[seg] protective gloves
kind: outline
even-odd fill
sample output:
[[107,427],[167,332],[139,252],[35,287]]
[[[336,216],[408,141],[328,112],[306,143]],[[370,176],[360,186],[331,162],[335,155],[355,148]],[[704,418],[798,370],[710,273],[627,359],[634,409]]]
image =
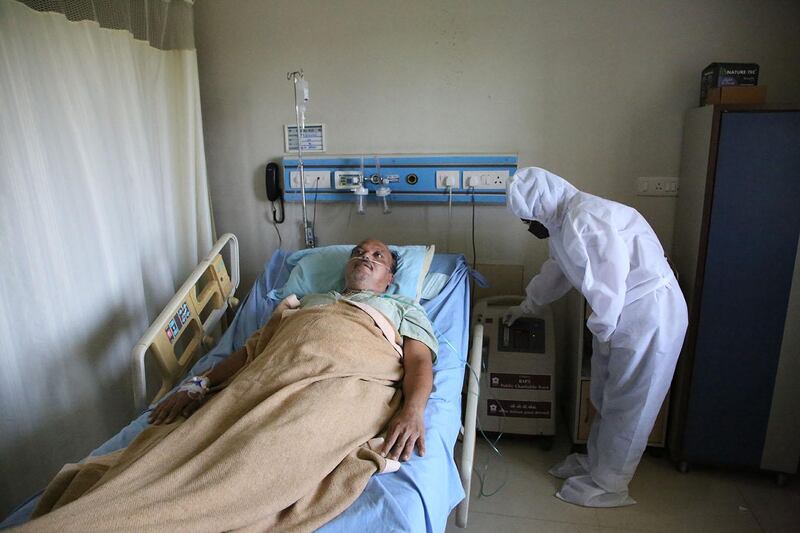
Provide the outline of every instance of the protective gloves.
[[511,326],[517,319],[526,314],[533,314],[535,315],[541,313],[542,309],[541,307],[526,299],[520,305],[509,307],[503,316],[503,321],[507,326]]

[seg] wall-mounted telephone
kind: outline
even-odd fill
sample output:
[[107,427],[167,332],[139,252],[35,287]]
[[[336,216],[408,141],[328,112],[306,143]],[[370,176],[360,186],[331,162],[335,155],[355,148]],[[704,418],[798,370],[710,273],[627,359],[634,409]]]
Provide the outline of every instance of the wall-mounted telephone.
[[[273,221],[277,224],[283,223],[285,219],[283,192],[281,188],[280,168],[277,164],[272,162],[267,164],[265,173],[266,191],[268,199],[271,203]],[[279,201],[280,209],[280,216],[278,216],[275,201]]]

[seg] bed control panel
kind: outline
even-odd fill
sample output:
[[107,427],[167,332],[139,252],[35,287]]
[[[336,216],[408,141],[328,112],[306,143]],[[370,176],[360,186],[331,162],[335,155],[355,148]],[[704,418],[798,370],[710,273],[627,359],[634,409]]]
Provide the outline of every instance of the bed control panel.
[[168,324],[164,331],[168,339],[172,342],[176,339],[183,325],[189,321],[190,313],[188,305],[184,302]]

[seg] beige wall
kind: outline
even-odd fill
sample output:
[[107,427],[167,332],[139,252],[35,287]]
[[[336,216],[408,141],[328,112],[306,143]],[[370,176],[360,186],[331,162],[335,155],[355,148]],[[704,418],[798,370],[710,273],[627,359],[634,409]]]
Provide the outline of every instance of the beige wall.
[[[368,153],[517,152],[521,166],[543,166],[590,192],[632,205],[645,215],[669,250],[672,238],[674,199],[636,197],[633,193],[637,176],[676,176],[679,169],[683,111],[697,105],[700,70],[712,61],[750,61],[759,63],[771,102],[800,101],[800,31],[800,3],[788,1],[554,1],[315,1],[197,0],[196,31],[209,179],[218,232],[233,231],[242,240],[243,282],[246,289],[277,245],[263,188],[264,163],[283,156],[282,126],[293,121],[293,92],[285,73],[303,67],[310,85],[309,121],[327,123],[329,153]],[[357,216],[350,204],[319,204],[317,234],[321,245],[375,236],[396,243],[434,242],[439,250],[471,252],[469,207],[456,207],[450,221],[444,207],[405,206],[384,217],[375,206],[365,218]],[[529,276],[546,257],[546,246],[532,238],[503,207],[479,207],[476,214],[478,262],[525,264]],[[280,227],[285,245],[301,247],[300,206],[288,203],[286,222]]]

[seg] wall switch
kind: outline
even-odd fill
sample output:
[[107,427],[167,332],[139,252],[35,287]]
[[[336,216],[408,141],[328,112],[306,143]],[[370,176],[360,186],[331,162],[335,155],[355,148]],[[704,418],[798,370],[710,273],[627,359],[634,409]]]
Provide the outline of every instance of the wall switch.
[[[330,189],[331,187],[330,171],[309,171],[304,171],[305,181],[305,187],[308,188]],[[290,176],[290,184],[292,189],[301,189],[300,171],[291,171]]]
[[464,188],[500,190],[505,190],[509,177],[509,171],[505,170],[499,171],[481,170],[479,171],[464,171]]
[[456,189],[460,188],[460,171],[456,170],[436,170],[436,189],[445,189],[449,188]]
[[679,191],[679,179],[674,177],[637,177],[636,192],[637,196],[677,196]]

